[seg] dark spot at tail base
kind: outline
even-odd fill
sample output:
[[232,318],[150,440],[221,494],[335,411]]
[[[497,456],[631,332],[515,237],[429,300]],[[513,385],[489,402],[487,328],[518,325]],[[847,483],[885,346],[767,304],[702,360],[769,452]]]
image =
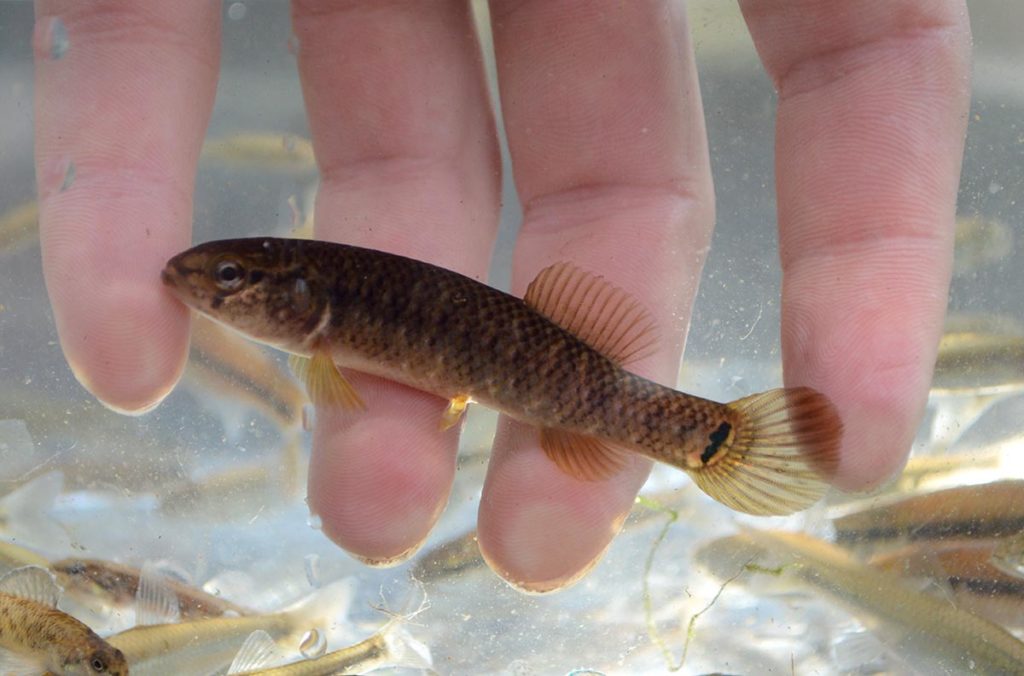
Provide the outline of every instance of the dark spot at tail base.
[[723,422],[709,437],[710,443],[706,447],[700,457],[702,463],[706,465],[715,456],[722,445],[727,439],[731,430],[731,425],[727,422]]

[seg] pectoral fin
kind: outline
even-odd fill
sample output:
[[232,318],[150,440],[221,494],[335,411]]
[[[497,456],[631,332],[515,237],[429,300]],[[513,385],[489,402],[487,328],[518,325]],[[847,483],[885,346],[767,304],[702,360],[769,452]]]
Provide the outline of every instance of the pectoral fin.
[[309,358],[293,355],[289,356],[289,365],[295,375],[304,383],[311,402],[317,407],[339,407],[350,410],[365,410],[366,406],[355,389],[348,381],[337,367],[329,353],[320,351],[315,353]]
[[442,416],[440,423],[440,428],[442,431],[447,430],[458,423],[471,401],[470,395],[459,395],[452,398],[449,402],[448,406]]
[[576,478],[589,481],[599,481],[607,479],[621,471],[629,462],[629,453],[595,438],[551,428],[545,428],[540,431],[541,445],[547,456],[564,472]]
[[14,596],[27,599],[51,608],[56,608],[61,594],[61,590],[50,571],[35,565],[28,565],[12,570],[0,578],[0,592]]

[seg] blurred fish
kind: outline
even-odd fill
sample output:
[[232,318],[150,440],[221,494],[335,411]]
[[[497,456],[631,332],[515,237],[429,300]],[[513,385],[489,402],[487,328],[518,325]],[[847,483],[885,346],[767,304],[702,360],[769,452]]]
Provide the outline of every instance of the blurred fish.
[[28,200],[11,208],[0,215],[0,254],[13,253],[38,243],[38,203],[34,200]]
[[893,499],[871,501],[873,505],[834,519],[837,542],[855,544],[897,540],[902,541],[953,538],[984,538],[1009,536],[1024,531],[1024,480],[1004,480],[985,484],[961,486],[910,496],[899,496]]
[[891,551],[876,555],[869,560],[869,564],[905,577],[924,578],[936,581],[942,598],[952,601],[957,607],[1005,626],[1024,627],[1024,578],[1004,572],[993,561],[999,543],[996,539],[979,541],[922,541]]
[[[303,425],[303,409],[307,402],[306,395],[296,382],[267,351],[201,315],[196,315],[193,320],[190,355],[185,375],[186,383],[202,392],[201,401],[209,406],[211,394],[222,397],[230,410],[242,403],[259,412],[278,426],[282,435],[283,461],[280,474],[285,494],[290,495],[296,492],[302,473],[301,429]],[[225,430],[231,435],[233,426],[229,421],[225,423]]]
[[62,525],[49,516],[55,501],[63,489],[63,474],[58,469],[37,476],[23,483],[0,499],[0,532],[12,540],[28,543],[41,550],[63,550],[70,546],[70,537]]
[[384,667],[392,667],[412,669],[430,669],[432,662],[429,649],[410,635],[401,624],[401,619],[395,619],[388,623],[374,635],[354,645],[327,653],[321,656],[278,666],[265,666],[280,663],[285,659],[270,635],[263,631],[258,631],[249,636],[228,670],[228,675],[265,676],[328,676],[336,674],[360,674]]
[[946,331],[940,341],[932,386],[933,391],[990,391],[1010,389],[1019,390],[1024,389],[1024,333],[1003,333],[975,331]]
[[935,455],[912,455],[901,473],[894,482],[884,488],[885,492],[906,493],[915,490],[924,482],[968,469],[994,468],[999,466],[1003,455],[999,449],[980,449],[961,453],[946,453]]
[[1012,227],[994,218],[988,218],[977,215],[970,216],[961,215],[956,218],[955,235],[954,274],[961,275],[977,271],[1007,258],[1014,251],[1014,239]]
[[264,630],[275,640],[296,640],[311,627],[334,624],[340,621],[346,612],[351,596],[351,584],[345,580],[327,586],[313,595],[286,610],[274,614],[206,618],[177,623],[140,626],[122,632],[108,638],[109,643],[123,652],[133,674],[210,673],[228,666],[248,636],[256,630]]
[[34,566],[45,569],[49,568],[49,561],[44,557],[33,551],[12,543],[0,541],[0,575],[5,574],[17,568],[28,566]]
[[828,595],[855,615],[894,655],[926,673],[1015,674],[1024,666],[1024,645],[1003,628],[910,587],[897,576],[860,563],[840,548],[800,533],[750,530],[706,544],[697,553],[697,562],[717,577],[726,578],[742,569],[769,572],[786,581],[798,581]]
[[201,160],[243,168],[254,168],[293,173],[311,174],[318,171],[312,144],[309,140],[293,134],[284,134],[268,132],[242,132],[230,136],[209,140],[203,144]]
[[991,563],[1004,573],[1019,578],[1024,578],[1024,532],[998,541],[993,550],[991,558]]
[[477,543],[477,531],[472,529],[428,549],[416,559],[411,571],[412,577],[421,582],[435,581],[446,578],[484,566],[484,561]]
[[234,519],[250,518],[261,510],[281,505],[292,492],[283,483],[282,474],[291,475],[291,470],[287,464],[293,460],[289,454],[284,460],[271,467],[264,463],[230,467],[207,473],[199,477],[178,482],[159,490],[160,510],[169,515],[227,521]]
[[[126,609],[136,604],[143,569],[113,562],[93,559],[68,558],[53,562],[51,567],[67,594],[74,594],[80,602],[90,599],[97,603]],[[187,620],[228,615],[249,615],[251,611],[227,600],[207,593],[196,587],[163,575],[162,582],[176,599],[181,618]]]
[[60,591],[50,573],[39,567],[29,566],[13,570],[0,578],[0,668],[5,673],[23,674],[36,673],[69,674],[128,674],[128,668],[122,654],[73,617],[56,609]]
[[208,242],[170,259],[161,276],[170,291],[187,305],[258,340],[297,355],[293,362],[315,405],[363,409],[365,405],[334,362],[449,398],[449,407],[440,421],[442,429],[457,424],[469,401],[476,400],[540,428],[540,442],[549,458],[566,473],[584,480],[606,480],[632,461],[630,451],[682,468],[710,496],[732,508],[754,514],[786,514],[805,508],[822,497],[836,468],[842,425],[829,399],[809,388],[779,389],[723,404],[675,391],[626,371],[621,366],[651,351],[655,342],[651,317],[621,290],[564,262],[542,271],[521,300],[441,267],[384,252],[318,241],[255,238]]
[[994,404],[1008,396],[1024,392],[1024,329],[1017,321],[996,315],[952,315],[947,319],[945,332],[940,341],[930,393],[930,402],[934,410],[930,425],[930,436],[927,445],[932,454],[940,454],[950,447]]

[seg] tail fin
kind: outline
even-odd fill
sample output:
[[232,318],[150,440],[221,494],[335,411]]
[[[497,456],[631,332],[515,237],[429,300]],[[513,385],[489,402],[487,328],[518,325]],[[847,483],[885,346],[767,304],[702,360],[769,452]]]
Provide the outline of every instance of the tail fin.
[[825,396],[810,388],[798,387],[774,390],[749,396],[727,404],[735,416],[734,433],[702,466],[686,470],[697,485],[712,498],[738,511],[755,515],[786,515],[809,507],[825,494],[838,465],[838,452],[842,434],[842,423],[834,407]]

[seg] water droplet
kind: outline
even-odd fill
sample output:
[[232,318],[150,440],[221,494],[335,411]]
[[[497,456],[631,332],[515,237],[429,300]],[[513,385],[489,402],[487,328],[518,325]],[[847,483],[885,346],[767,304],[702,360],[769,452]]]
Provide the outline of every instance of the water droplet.
[[299,37],[292,33],[287,40],[287,49],[290,54],[297,57],[299,53],[300,43]]
[[76,175],[76,170],[74,162],[69,162],[61,185],[58,191],[63,192],[72,186]]
[[307,580],[311,587],[316,588],[321,588],[319,564],[319,556],[316,554],[309,554],[304,557],[304,566]]
[[326,651],[327,643],[325,638],[319,630],[314,628],[306,633],[300,643],[299,649],[302,656],[308,659],[312,659],[320,657],[324,655]]
[[307,523],[309,526],[311,528],[318,531],[322,529],[322,519],[319,515],[311,512],[307,519]]
[[994,195],[1000,192],[1004,189],[1004,186],[997,182],[993,181],[988,185],[988,190],[989,194]]
[[227,12],[229,19],[237,21],[245,17],[247,12],[247,8],[245,4],[241,2],[234,2],[229,7]]
[[67,52],[70,46],[69,37],[65,23],[59,18],[53,17],[50,23],[48,34],[49,52],[50,58],[57,60],[62,58]]

